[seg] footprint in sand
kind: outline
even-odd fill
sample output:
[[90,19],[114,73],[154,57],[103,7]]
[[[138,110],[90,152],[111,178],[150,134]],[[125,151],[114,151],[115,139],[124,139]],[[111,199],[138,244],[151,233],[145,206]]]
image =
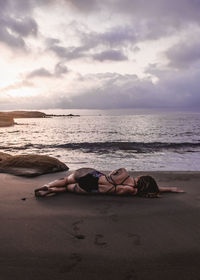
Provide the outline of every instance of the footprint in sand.
[[133,243],[135,244],[133,245],[140,246],[141,244],[141,239],[139,235],[137,234],[129,233],[128,236],[129,238],[133,238],[134,239]]
[[114,214],[110,216],[111,220],[115,222],[118,222],[119,220],[119,216],[115,214]]
[[100,214],[104,214],[105,215],[109,213],[110,211],[111,205],[110,204],[106,204],[100,209],[99,213],[100,211]]
[[73,229],[75,231],[79,231],[80,229],[79,224],[83,223],[83,220],[80,220],[76,221],[72,223]]
[[66,265],[65,265],[60,268],[60,272],[63,273],[71,272],[82,260],[82,259],[81,255],[80,255],[76,253],[72,253],[69,257],[67,262]]
[[75,237],[77,239],[82,240],[80,239],[85,239],[85,235],[84,235],[80,233],[80,229],[79,224],[83,223],[83,220],[78,220],[80,221],[74,221],[76,222],[72,223],[73,235],[72,233],[73,237]]
[[103,240],[104,236],[101,234],[96,234],[95,237],[94,244],[100,247],[105,247],[107,244],[108,243]]

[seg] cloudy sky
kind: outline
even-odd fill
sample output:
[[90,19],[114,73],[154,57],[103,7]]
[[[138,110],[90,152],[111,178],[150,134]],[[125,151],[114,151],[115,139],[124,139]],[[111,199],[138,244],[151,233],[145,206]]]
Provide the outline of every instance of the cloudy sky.
[[17,0],[0,0],[0,110],[21,109],[76,108],[92,108],[96,109],[111,108],[177,108],[197,110],[200,106],[200,0],[154,0],[148,1],[140,0]]

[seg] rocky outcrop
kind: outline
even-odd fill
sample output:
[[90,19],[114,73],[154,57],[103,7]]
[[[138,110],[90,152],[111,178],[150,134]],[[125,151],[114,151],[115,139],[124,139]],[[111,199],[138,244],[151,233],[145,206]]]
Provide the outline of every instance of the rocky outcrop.
[[46,117],[46,114],[42,112],[34,111],[12,111],[10,112],[0,112],[0,127],[4,127],[11,126],[15,124],[14,122],[14,118],[42,118]]
[[11,126],[14,124],[14,120],[11,116],[1,115],[1,112],[0,115],[0,127],[4,127]]
[[46,114],[42,112],[36,111],[13,111],[9,112],[0,112],[0,127],[4,127],[13,125],[14,124],[14,119],[21,118],[43,118],[60,117],[80,117],[80,115],[74,115],[72,114],[64,115]]
[[44,118],[61,117],[71,117],[69,118],[76,117],[80,117],[80,115],[76,115],[70,114],[66,115],[62,115],[46,114],[42,112],[36,111],[14,111],[10,112],[0,112],[0,127],[10,126],[14,124],[15,124],[14,119],[31,118]]
[[66,114],[56,114],[58,115],[54,114],[48,114],[45,116],[50,117],[80,117],[80,115],[69,114],[65,115]]
[[36,111],[12,111],[10,112],[0,112],[0,119],[3,115],[4,117],[17,118],[42,118],[46,117],[46,114],[42,112]]
[[51,173],[68,170],[69,169],[65,164],[61,162],[57,159],[49,156],[43,155],[28,154],[26,155],[17,155],[13,156],[9,154],[0,152],[0,172],[3,173],[7,173],[12,174],[18,176],[32,177],[37,176],[44,174]]

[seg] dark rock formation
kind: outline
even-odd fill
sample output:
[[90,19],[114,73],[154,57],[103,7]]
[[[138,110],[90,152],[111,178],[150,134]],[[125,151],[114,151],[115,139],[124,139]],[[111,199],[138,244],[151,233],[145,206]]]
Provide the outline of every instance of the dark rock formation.
[[62,114],[58,115],[52,114],[47,114],[46,117],[80,117],[80,115],[68,114],[66,115]]
[[37,176],[44,174],[51,173],[68,170],[69,169],[66,165],[55,158],[49,156],[43,155],[37,155],[33,154],[25,155],[17,155],[13,156],[9,154],[0,152],[0,172],[3,173],[7,173],[12,174],[18,176],[32,177]]
[[11,116],[1,115],[1,112],[0,115],[0,127],[4,127],[11,126],[14,124],[14,120]]
[[36,111],[12,111],[10,112],[0,112],[0,117],[2,116],[6,117],[15,118],[42,118],[46,117],[46,114],[42,112]]
[[35,111],[13,111],[9,112],[0,112],[0,127],[4,127],[13,125],[14,124],[14,118],[42,118],[46,117],[46,114],[41,112]]
[[71,114],[65,115],[45,114],[45,113],[37,111],[13,111],[9,112],[0,112],[0,127],[4,127],[13,125],[14,124],[14,119],[21,118],[35,118],[60,117],[80,117],[80,115],[75,115]]

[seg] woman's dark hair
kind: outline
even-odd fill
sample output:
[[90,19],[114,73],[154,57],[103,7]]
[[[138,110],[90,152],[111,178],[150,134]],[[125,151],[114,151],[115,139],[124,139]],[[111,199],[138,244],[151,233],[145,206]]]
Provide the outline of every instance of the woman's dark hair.
[[137,189],[137,195],[141,197],[149,197],[153,198],[155,197],[159,197],[159,189],[157,184],[154,178],[150,176],[142,176],[138,179],[136,187]]

